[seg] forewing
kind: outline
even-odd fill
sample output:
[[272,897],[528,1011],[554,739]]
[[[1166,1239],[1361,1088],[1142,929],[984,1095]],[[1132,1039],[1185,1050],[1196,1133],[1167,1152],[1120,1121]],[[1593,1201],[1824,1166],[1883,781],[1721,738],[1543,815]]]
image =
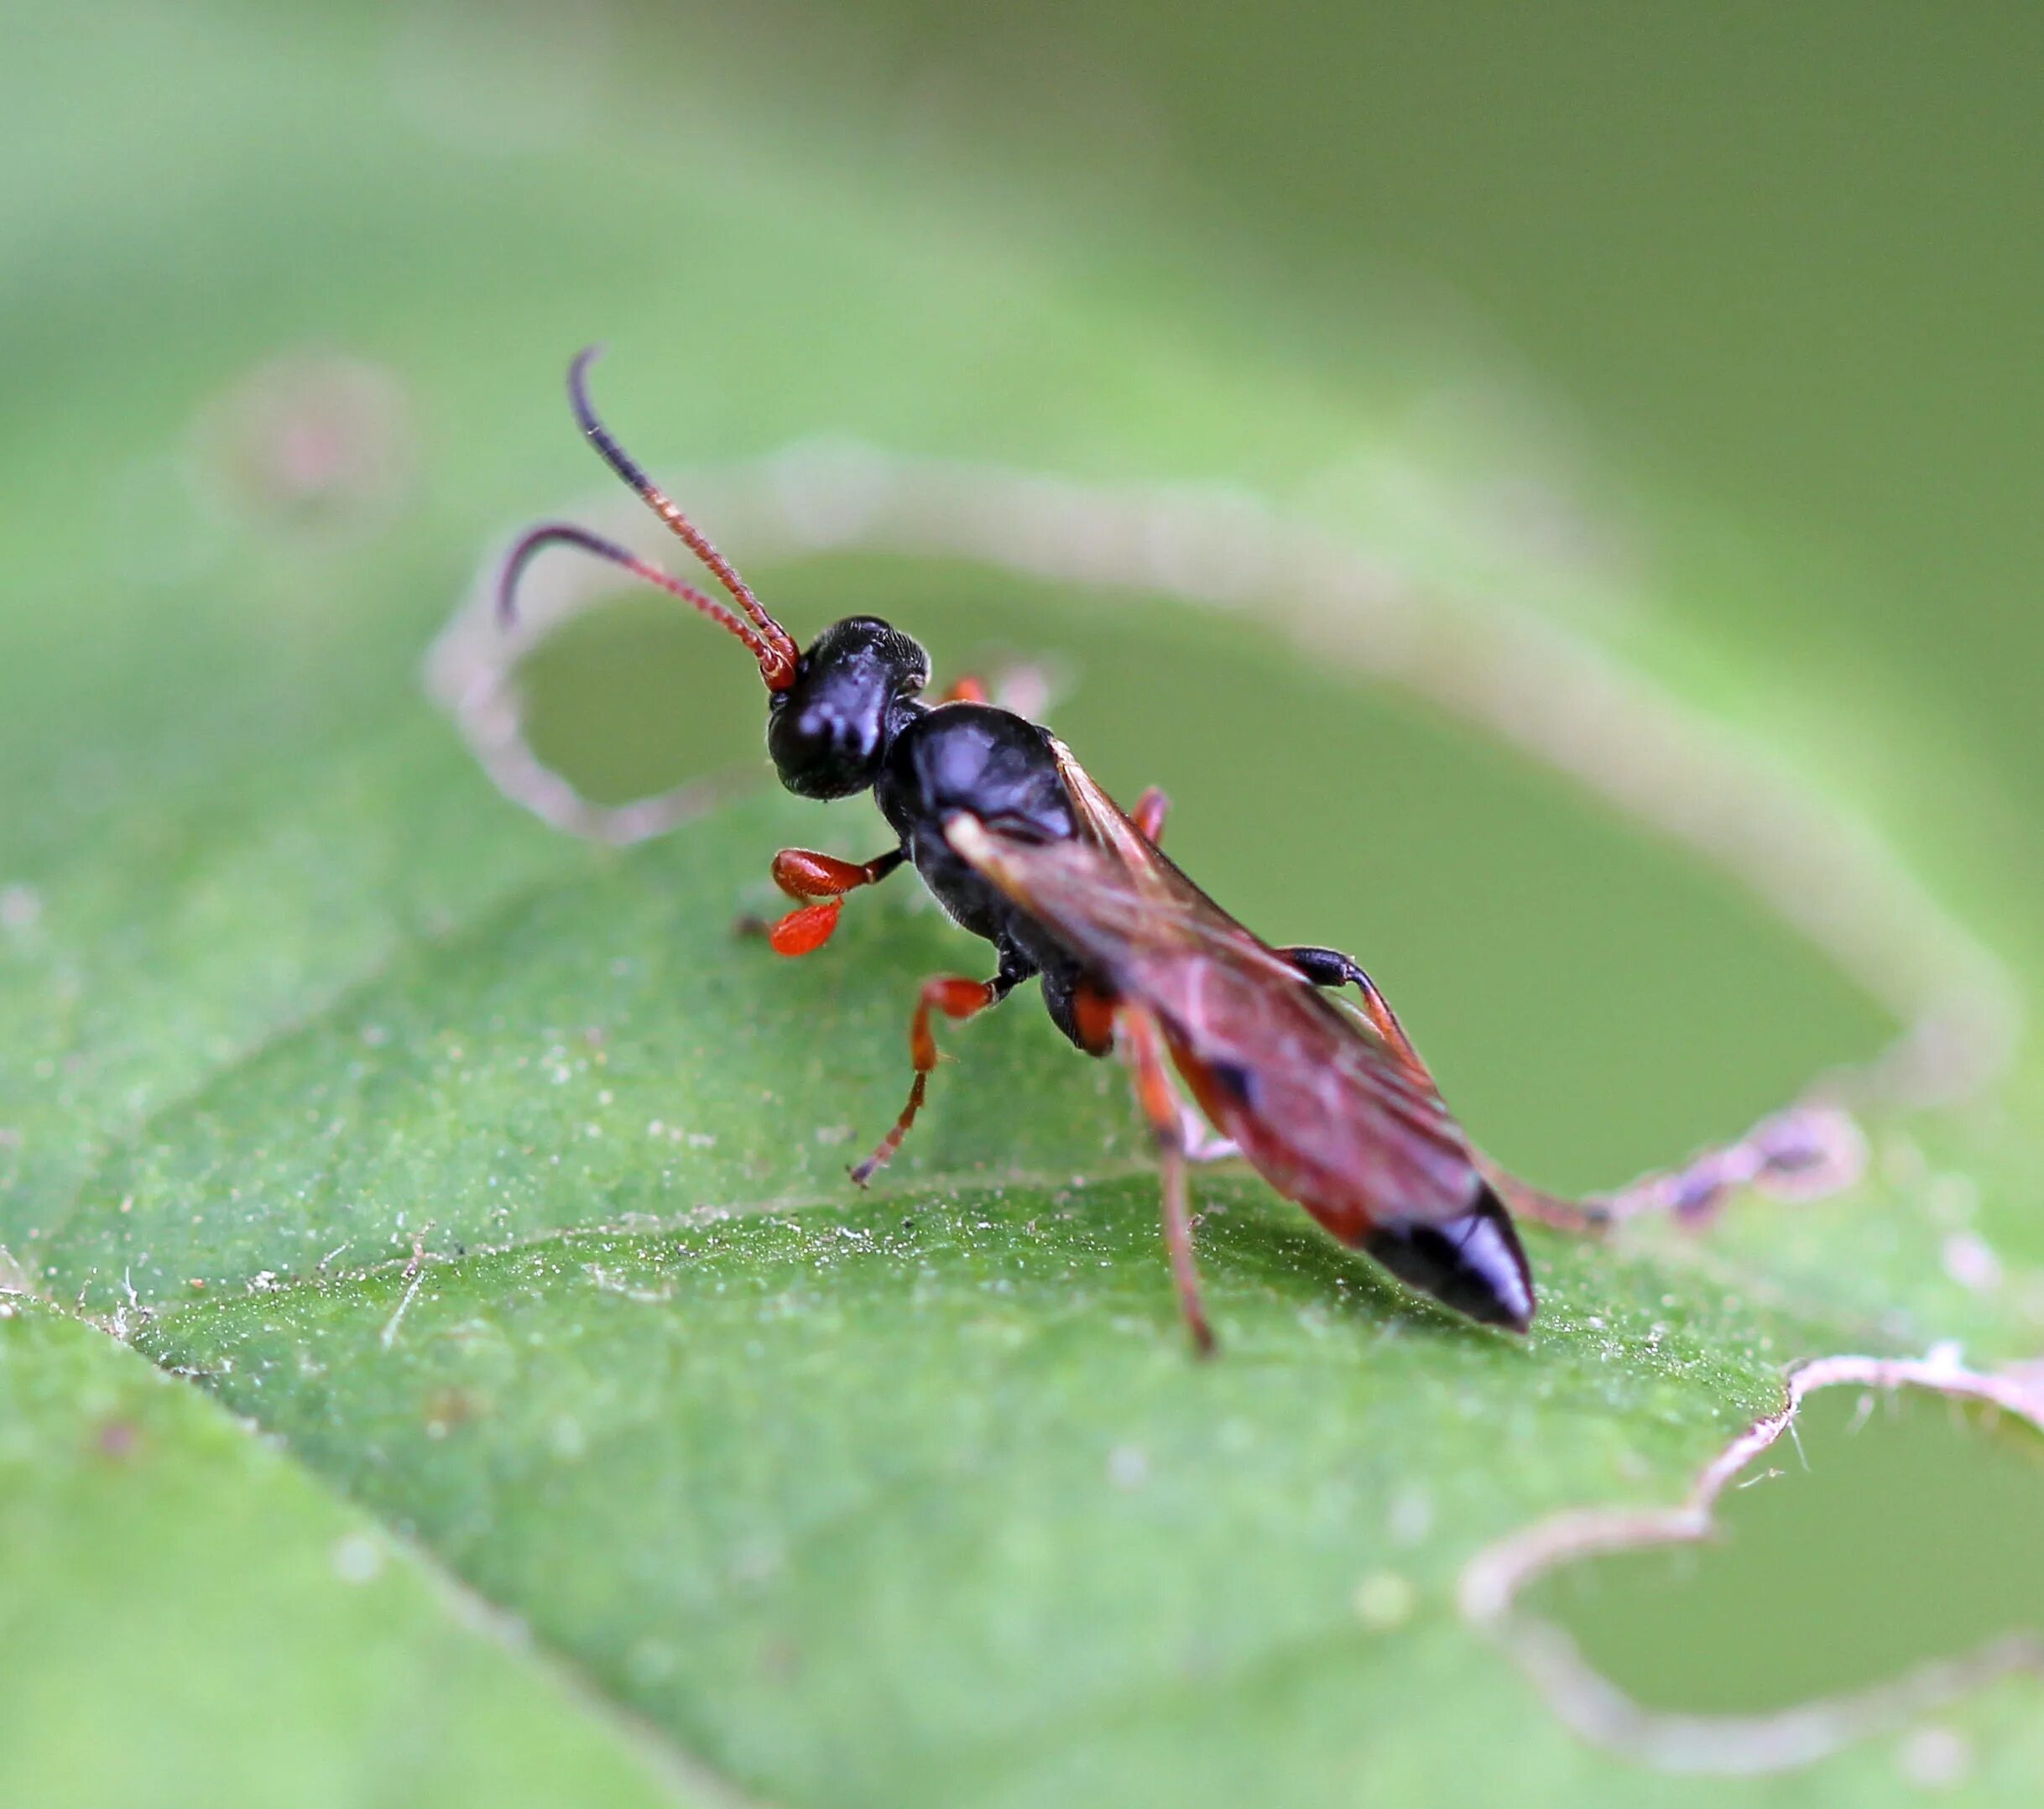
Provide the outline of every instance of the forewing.
[[1381,1221],[1437,1223],[1467,1213],[1477,1182],[1468,1145],[1428,1080],[1403,1063],[1370,1026],[1318,992],[1282,958],[1225,913],[1151,846],[1088,779],[1080,808],[1090,830],[1099,817],[1113,833],[1082,842],[1034,842],[1002,834],[967,816],[955,820],[946,832],[954,849],[1119,993],[1153,1009],[1209,1113],[1266,1176],[1343,1236],[1355,1238]]
[[1082,834],[1150,890],[1152,871],[1160,888],[1167,874],[1203,900],[1203,897],[1097,783],[1065,744],[1053,735],[1049,737],[1060,776],[1078,818]]
[[[1095,926],[1097,945],[1087,958],[1108,967],[1103,950],[1110,943],[1161,955],[1174,948],[1201,952],[1215,960],[1231,960],[1288,983],[1297,981],[1296,971],[1214,902],[1153,843],[1104,792],[1062,743],[1051,737],[1060,774],[1076,811],[1086,847],[1065,844],[1040,845],[1040,862],[1019,852],[1008,863],[1019,884],[1025,865],[1034,865],[1039,889],[1067,897],[1076,932],[1087,922]],[[1021,904],[1028,902],[996,873],[988,873]]]

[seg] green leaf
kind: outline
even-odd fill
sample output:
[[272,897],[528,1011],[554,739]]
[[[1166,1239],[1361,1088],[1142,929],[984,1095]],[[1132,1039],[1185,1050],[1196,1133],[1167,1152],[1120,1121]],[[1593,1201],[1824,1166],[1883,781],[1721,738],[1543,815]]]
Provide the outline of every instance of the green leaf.
[[210,1401],[88,1327],[21,1296],[0,1296],[0,1645],[8,1791],[14,1801],[46,1804],[128,1801],[216,1806],[295,1802],[707,1804],[728,1800],[712,1782],[686,1780],[651,1741],[593,1702],[566,1670],[533,1651],[517,1624],[465,1598],[383,1526],[331,1498]]
[[[1182,1743],[1187,1723],[1213,1717],[1238,1765],[1260,1748],[1275,1790],[1363,1759],[1415,1705],[1388,1681],[1453,1630],[1453,1572],[1469,1543],[1570,1499],[1589,1482],[1632,1492],[1774,1403],[1773,1365],[1751,1350],[1751,1316],[1701,1311],[1668,1336],[1653,1272],[1598,1265],[1543,1244],[1548,1322],[1530,1348],[1473,1334],[1398,1297],[1253,1183],[1208,1180],[1203,1256],[1226,1354],[1210,1366],[1191,1361],[1158,1255],[1150,1179],[1071,1186],[948,1184],[863,1205],[774,1212],[717,1207],[660,1233],[566,1234],[514,1250],[179,1311],[143,1334],[160,1361],[204,1367],[223,1400],[259,1412],[305,1461],[416,1533],[488,1598],[514,1603],[541,1638],[748,1787],[803,1802],[1034,1801],[1077,1770],[1094,1801],[1127,1800],[1153,1776],[1203,1802],[1225,1787]],[[1412,1587],[1410,1624],[1372,1633],[1351,1604],[1359,1582],[1384,1569]],[[1304,1684],[1349,1698],[1337,1714],[1303,1706]]]

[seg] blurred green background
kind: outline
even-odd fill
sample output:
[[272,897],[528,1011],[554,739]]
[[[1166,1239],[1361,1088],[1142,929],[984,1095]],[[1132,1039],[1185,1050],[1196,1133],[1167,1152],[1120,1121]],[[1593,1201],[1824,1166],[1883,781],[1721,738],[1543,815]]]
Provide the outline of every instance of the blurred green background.
[[[0,1243],[26,1252],[103,1184],[107,1153],[247,1052],[566,856],[508,829],[467,770],[418,682],[423,649],[513,526],[603,493],[558,388],[573,348],[608,340],[597,394],[628,445],[663,472],[836,438],[1098,482],[1233,485],[1351,537],[1413,583],[1560,622],[1770,745],[1877,823],[2026,980],[2044,972],[2033,902],[2044,869],[2037,572],[2044,555],[2044,18],[2026,5],[1366,6],[775,4],[0,8],[0,905],[18,980],[0,1015]],[[834,555],[753,567],[728,545],[800,633],[853,607],[881,608],[930,641],[941,668],[1040,657],[1061,676],[1055,723],[1115,791],[1166,786],[1178,857],[1265,934],[1353,946],[1387,987],[1481,1141],[1551,1186],[1604,1186],[1733,1131],[1889,1034],[1885,1015],[1726,877],[1411,700],[1305,664],[1241,623],[927,559]],[[740,659],[697,625],[636,604],[577,625],[532,663],[535,734],[559,764],[607,796],[755,759],[759,700]],[[2021,1144],[1989,1190],[2015,1255],[2044,1259]],[[327,820],[370,821],[411,788],[368,860]],[[2026,1124],[2032,1062],[1978,1122]],[[816,829],[869,854],[861,805]]]
[[[2030,584],[2036,560],[2036,20],[2017,8],[1960,20],[1911,8],[1544,8],[1538,19],[1475,8],[491,8],[86,9],[13,26],[5,214],[14,634],[68,645],[81,683],[152,670],[136,636],[232,643],[246,628],[224,586],[285,586],[314,696],[237,696],[236,717],[376,708],[497,529],[600,481],[563,425],[556,383],[566,348],[607,336],[607,404],[655,463],[700,462],[833,433],[1107,477],[1214,477],[1309,506],[1407,562],[1464,561],[1472,520],[1551,490],[1558,524],[1483,524],[1479,581],[1509,605],[1517,555],[1526,596],[1632,637],[1686,633],[1687,670],[1734,649],[1739,706],[1879,794],[1890,826],[1959,878],[1994,870],[1976,907],[2020,925],[2038,862]],[[1259,769],[1233,740],[1188,763],[1082,683],[1064,718],[1117,785],[1162,781],[1184,799],[1178,832],[1227,899],[1275,931],[1364,944],[1507,1155],[1562,1186],[1604,1181],[1744,1120],[1822,1062],[1868,1047],[1878,1022],[1696,873],[1627,853],[1585,899],[1565,798],[1481,804],[1402,775],[1390,745],[1283,746]],[[396,387],[359,404],[400,462],[357,534],[277,532],[290,499],[237,493],[255,370],[326,352],[368,359]],[[6,732],[29,821],[76,826],[88,760],[18,708]],[[159,664],[92,772],[112,790],[123,751],[158,765],[196,757],[183,696]],[[840,235],[817,262],[857,274],[896,334],[866,342],[795,248],[804,232]],[[1059,655],[1051,598],[981,614],[1009,647]],[[1682,1082],[1617,1055],[1671,1017],[1684,1021]],[[1539,1096],[1483,1052],[1533,1038],[1564,1080]],[[1302,405],[1232,419],[1227,383],[1275,384]],[[1410,912],[1353,903],[1366,869],[1421,894]],[[942,610],[919,599],[915,624],[946,655]],[[612,711],[603,732],[677,728]],[[717,201],[681,217],[672,185]],[[1125,409],[1074,405],[1120,387]]]

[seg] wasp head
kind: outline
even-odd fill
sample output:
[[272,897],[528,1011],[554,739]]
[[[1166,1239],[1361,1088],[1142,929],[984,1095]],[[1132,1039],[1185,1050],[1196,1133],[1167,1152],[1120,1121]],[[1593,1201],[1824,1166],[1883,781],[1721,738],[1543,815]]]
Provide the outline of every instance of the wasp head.
[[778,774],[786,789],[805,797],[831,800],[854,795],[872,786],[893,736],[915,712],[915,700],[930,680],[929,656],[917,642],[875,617],[861,616],[845,618],[825,629],[798,658],[791,684],[770,694],[767,741]]

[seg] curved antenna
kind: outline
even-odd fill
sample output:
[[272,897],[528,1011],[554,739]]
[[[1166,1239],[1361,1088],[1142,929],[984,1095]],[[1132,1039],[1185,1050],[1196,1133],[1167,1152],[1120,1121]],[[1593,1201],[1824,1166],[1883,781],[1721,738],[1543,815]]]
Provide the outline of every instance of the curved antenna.
[[569,545],[614,563],[650,584],[691,605],[741,639],[758,661],[769,691],[785,691],[793,681],[795,665],[794,645],[784,634],[774,643],[726,606],[617,544],[572,524],[554,523],[534,527],[519,538],[505,558],[496,587],[498,621],[508,627],[516,620],[515,588],[522,571],[534,554],[549,545]]
[[586,347],[573,360],[567,377],[568,394],[579,425],[597,451],[615,473],[652,508],[716,577],[722,587],[755,625],[762,639],[782,652],[790,677],[780,686],[769,675],[769,688],[782,689],[790,681],[798,650],[793,639],[764,607],[734,567],[710,540],[654,483],[601,422],[587,393],[587,371],[604,349],[600,345]]

